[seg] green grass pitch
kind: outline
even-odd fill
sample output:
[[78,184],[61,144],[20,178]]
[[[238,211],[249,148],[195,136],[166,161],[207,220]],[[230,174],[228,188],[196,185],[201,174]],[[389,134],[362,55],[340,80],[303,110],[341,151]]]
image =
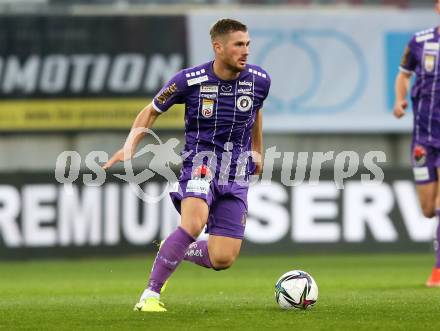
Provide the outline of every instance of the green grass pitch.
[[[430,272],[433,260],[432,254],[402,254],[390,255],[379,254],[375,255],[336,255],[266,256],[241,256],[233,267],[227,271],[215,272],[184,262],[173,276],[162,298],[169,312],[165,313],[134,313],[132,309],[144,286],[153,257],[142,258],[92,259],[0,263],[0,330],[9,330],[229,330],[440,330],[440,289],[428,289],[423,286]],[[274,300],[274,283],[281,274],[292,269],[302,269],[312,274],[319,286],[319,299],[315,307],[306,311],[284,311],[279,309]]]

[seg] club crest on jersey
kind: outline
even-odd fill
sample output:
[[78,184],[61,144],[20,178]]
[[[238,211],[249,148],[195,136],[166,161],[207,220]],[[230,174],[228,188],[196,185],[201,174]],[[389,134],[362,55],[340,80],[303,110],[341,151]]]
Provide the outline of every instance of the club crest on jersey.
[[424,59],[424,68],[426,72],[433,72],[434,70],[436,60],[436,56],[431,54],[425,54]]
[[426,159],[427,153],[426,149],[423,146],[419,145],[415,145],[413,149],[413,156],[414,162],[416,166],[424,166],[426,163]]
[[244,112],[248,111],[251,109],[252,105],[252,99],[248,96],[241,96],[237,99],[236,104],[237,108],[241,111]]
[[203,99],[202,106],[202,115],[206,118],[211,118],[214,112],[214,100],[208,99]]

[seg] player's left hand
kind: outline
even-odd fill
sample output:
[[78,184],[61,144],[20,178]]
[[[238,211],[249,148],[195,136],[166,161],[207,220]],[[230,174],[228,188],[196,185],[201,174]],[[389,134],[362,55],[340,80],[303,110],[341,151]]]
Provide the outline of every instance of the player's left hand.
[[253,173],[253,175],[261,175],[263,171],[263,163],[262,156],[260,153],[253,151],[252,152],[252,158],[255,165],[255,169]]
[[255,162],[254,160],[255,166],[256,166],[253,174],[256,175],[260,176],[262,174],[263,170],[263,166],[262,162]]
[[101,167],[105,170],[107,170],[110,168],[115,164],[119,162],[123,162],[132,158],[132,155],[129,153],[125,153],[124,148],[121,148],[121,149],[114,153],[114,155]]

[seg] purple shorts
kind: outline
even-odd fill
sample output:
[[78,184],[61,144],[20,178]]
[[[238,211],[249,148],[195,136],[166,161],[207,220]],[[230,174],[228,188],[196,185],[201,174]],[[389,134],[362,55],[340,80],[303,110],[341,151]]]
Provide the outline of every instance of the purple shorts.
[[179,180],[178,188],[176,192],[171,192],[170,196],[174,205],[180,214],[181,200],[187,197],[195,197],[203,199],[208,205],[209,209],[209,213],[206,232],[213,235],[235,238],[239,239],[243,239],[245,230],[247,211],[247,197],[248,187],[241,186],[233,182],[223,185],[218,184],[218,180],[214,179],[210,182],[198,179]]
[[423,143],[413,142],[411,150],[411,161],[413,169],[414,176],[416,184],[426,184],[432,182],[436,182],[438,179],[437,169],[440,168],[440,149],[433,147]]

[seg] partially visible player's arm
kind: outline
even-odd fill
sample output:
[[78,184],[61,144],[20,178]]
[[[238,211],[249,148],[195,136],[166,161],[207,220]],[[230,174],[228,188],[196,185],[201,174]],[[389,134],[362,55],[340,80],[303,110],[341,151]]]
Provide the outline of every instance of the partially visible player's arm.
[[411,73],[402,71],[399,72],[396,78],[395,85],[395,104],[393,110],[394,115],[396,118],[400,118],[405,115],[405,110],[408,106],[408,102],[406,98],[410,85]]
[[254,163],[256,164],[256,168],[254,174],[259,176],[262,172],[263,168],[263,146],[262,123],[262,109],[257,111],[256,119],[253,125],[252,130],[252,151],[256,154],[253,158]]
[[133,123],[131,130],[129,134],[123,147],[115,153],[112,157],[102,168],[107,169],[111,167],[116,163],[126,160],[131,159],[136,151],[136,147],[145,135],[145,128],[149,129],[153,126],[154,122],[161,113],[157,112],[153,107],[152,102],[150,104],[140,111]]

